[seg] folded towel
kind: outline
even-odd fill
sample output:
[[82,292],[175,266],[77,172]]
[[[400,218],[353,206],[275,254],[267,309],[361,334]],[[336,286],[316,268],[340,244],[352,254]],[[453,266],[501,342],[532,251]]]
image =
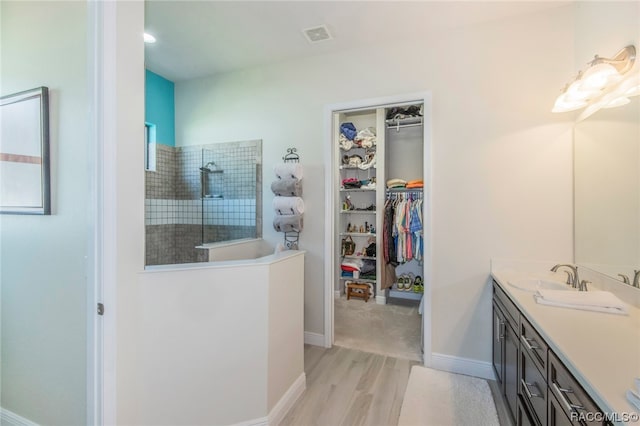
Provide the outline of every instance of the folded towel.
[[406,187],[407,188],[409,189],[414,188],[422,188],[424,187],[424,183],[422,179],[417,179],[419,180],[411,180],[407,182]]
[[563,307],[575,309],[610,313],[624,315],[628,315],[628,310],[627,305],[610,292],[602,291],[593,291],[581,292],[561,290],[557,290],[537,289],[535,296],[537,303],[545,305]]
[[275,196],[273,202],[273,207],[275,211],[278,215],[293,215],[300,214],[304,213],[304,204],[303,200],[299,197],[287,197]]
[[270,187],[273,193],[278,196],[296,196],[298,197],[302,195],[302,184],[299,180],[292,178],[287,178],[273,181]]
[[302,215],[287,215],[285,216],[275,216],[273,223],[274,229],[279,232],[301,232],[303,228],[303,219]]
[[278,163],[274,168],[274,173],[278,179],[293,178],[299,180],[303,179],[303,166],[299,163]]
[[393,179],[387,180],[386,184],[387,188],[404,187],[406,187],[405,186],[407,182],[406,181],[402,179],[396,178],[397,179]]
[[639,410],[640,410],[640,393],[636,392],[633,390],[627,390],[626,394],[627,400]]

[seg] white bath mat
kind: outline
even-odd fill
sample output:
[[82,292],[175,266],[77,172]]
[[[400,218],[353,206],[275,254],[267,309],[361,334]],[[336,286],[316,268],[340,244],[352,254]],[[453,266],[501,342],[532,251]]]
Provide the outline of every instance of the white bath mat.
[[401,408],[398,426],[458,425],[499,426],[499,422],[493,398],[487,382],[482,379],[435,370],[419,366],[413,366],[411,372]]

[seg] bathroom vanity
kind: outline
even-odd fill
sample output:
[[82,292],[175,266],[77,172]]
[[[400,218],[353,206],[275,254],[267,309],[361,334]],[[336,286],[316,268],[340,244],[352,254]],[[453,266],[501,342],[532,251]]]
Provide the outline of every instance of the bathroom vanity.
[[634,377],[640,377],[640,309],[629,305],[629,315],[617,315],[540,305],[533,298],[534,291],[515,287],[510,283],[525,275],[512,269],[492,270],[493,284],[493,365],[500,390],[513,421],[518,425],[576,425],[633,424],[639,411],[625,399],[626,390],[632,388]]

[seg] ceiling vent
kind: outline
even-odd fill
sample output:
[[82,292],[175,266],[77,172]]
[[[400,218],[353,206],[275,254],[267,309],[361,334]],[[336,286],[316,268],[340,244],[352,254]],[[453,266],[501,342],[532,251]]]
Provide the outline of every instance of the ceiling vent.
[[304,33],[309,42],[314,43],[331,39],[332,38],[327,27],[325,25],[321,25],[321,26],[310,28],[303,30],[303,34]]

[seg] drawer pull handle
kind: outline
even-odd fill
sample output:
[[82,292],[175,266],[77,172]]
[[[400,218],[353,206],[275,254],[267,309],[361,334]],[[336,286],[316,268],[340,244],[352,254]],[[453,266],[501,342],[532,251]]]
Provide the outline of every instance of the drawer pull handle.
[[496,337],[498,342],[504,338],[504,326],[505,324],[500,318],[496,317]]
[[573,404],[566,398],[565,394],[574,392],[570,389],[566,389],[559,387],[557,383],[553,380],[552,386],[559,398],[562,403],[565,407],[569,413],[574,412],[577,410],[584,410],[583,405]]
[[[528,399],[530,400],[535,397],[539,398],[543,398],[543,396],[541,395],[537,386],[534,382],[534,384],[527,383],[524,379],[521,379],[521,381],[522,387]],[[534,387],[536,391],[536,393],[532,393],[529,387]]]
[[540,347],[535,340],[535,339],[524,337],[526,336],[522,335],[521,340],[528,350],[532,351],[541,349]]

